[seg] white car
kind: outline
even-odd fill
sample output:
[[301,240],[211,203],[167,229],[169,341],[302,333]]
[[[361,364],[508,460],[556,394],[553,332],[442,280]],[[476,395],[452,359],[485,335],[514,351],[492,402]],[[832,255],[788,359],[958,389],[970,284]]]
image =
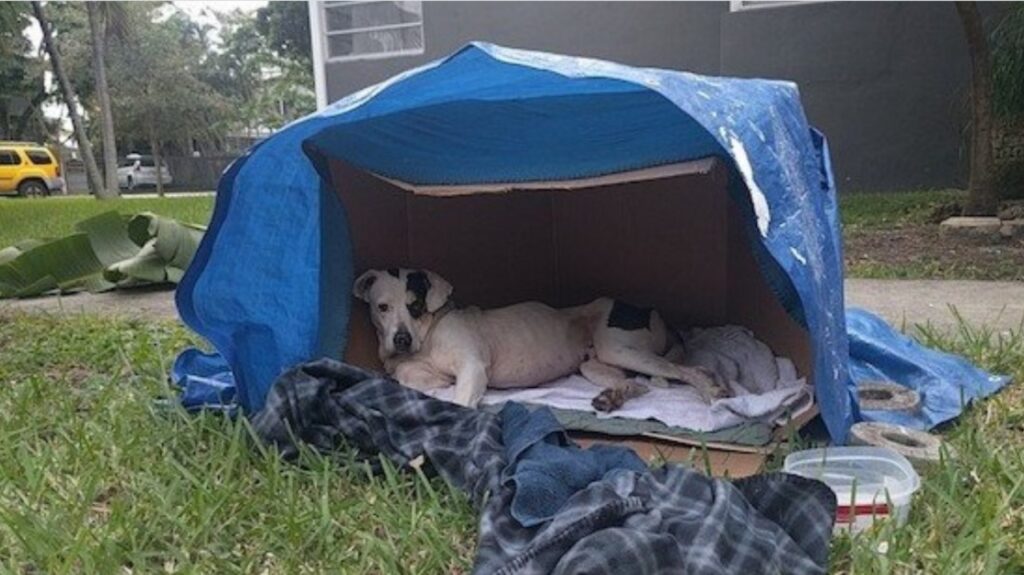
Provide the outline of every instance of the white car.
[[[128,154],[118,167],[117,173],[119,187],[130,190],[142,186],[155,186],[157,182],[157,171],[153,157],[148,155]],[[163,164],[161,168],[161,181],[164,186],[172,184],[173,179],[167,165]]]

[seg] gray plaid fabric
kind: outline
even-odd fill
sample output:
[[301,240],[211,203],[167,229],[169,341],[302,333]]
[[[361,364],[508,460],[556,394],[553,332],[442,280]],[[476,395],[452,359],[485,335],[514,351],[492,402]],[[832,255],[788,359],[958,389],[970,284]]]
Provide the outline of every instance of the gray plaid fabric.
[[825,573],[836,502],[833,493],[821,482],[779,473],[732,481],[712,478],[673,464],[642,473],[616,470],[574,494],[551,520],[532,528],[522,527],[509,513],[515,488],[501,479],[506,463],[500,415],[467,409],[420,394],[383,377],[330,360],[319,360],[290,370],[273,385],[264,409],[251,420],[258,435],[288,458],[295,458],[302,442],[326,454],[345,447],[354,448],[369,465],[376,465],[380,455],[402,468],[421,455],[444,480],[467,493],[480,511],[479,539],[474,574],[640,574]]

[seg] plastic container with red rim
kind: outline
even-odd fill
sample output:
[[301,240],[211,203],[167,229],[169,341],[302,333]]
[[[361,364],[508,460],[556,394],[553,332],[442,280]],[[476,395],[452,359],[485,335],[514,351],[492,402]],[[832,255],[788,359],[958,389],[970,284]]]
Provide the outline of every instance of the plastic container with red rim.
[[912,496],[920,488],[920,477],[906,458],[887,447],[833,447],[795,452],[786,457],[783,471],[822,481],[836,493],[838,504],[835,531],[849,530],[855,532],[859,531],[882,519],[895,518],[899,524],[905,523],[910,509]]

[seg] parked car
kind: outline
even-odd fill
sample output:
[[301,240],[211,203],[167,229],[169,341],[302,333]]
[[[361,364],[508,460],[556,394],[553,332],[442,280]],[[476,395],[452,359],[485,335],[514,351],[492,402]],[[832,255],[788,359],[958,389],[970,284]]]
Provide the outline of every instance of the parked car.
[[54,192],[62,190],[64,186],[60,165],[53,154],[45,146],[30,142],[10,142],[0,141],[0,194],[16,193],[22,196],[46,196]]
[[[128,154],[119,165],[117,172],[119,187],[130,190],[143,186],[155,186],[157,182],[157,172],[154,158],[150,155]],[[162,184],[166,186],[174,182],[168,166],[163,164],[160,171]]]

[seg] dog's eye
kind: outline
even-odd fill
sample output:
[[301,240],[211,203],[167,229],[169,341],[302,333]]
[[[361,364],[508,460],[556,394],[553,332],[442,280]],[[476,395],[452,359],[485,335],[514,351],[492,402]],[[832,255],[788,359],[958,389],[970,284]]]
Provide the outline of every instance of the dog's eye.
[[383,313],[384,313],[388,312],[390,308],[388,304],[378,304],[378,310]]

